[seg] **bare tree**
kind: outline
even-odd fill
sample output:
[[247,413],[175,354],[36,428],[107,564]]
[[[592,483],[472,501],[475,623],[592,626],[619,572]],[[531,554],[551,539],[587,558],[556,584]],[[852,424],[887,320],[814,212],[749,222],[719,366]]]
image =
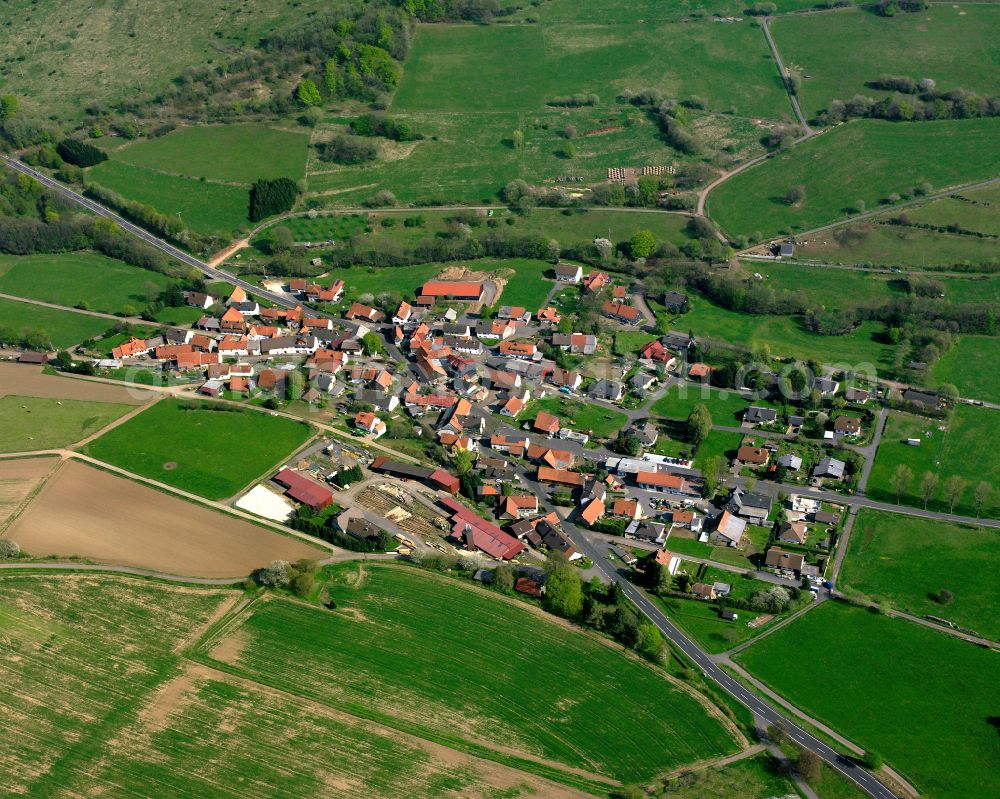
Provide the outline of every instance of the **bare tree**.
[[973,492],[973,500],[977,519],[983,515],[983,511],[991,505],[994,491],[992,486],[987,482],[983,481],[977,484]]
[[923,507],[926,509],[930,501],[936,493],[938,488],[940,479],[938,474],[927,470],[921,479],[919,486],[920,495],[923,500]]
[[967,483],[962,477],[955,475],[944,481],[943,486],[944,495],[949,505],[949,512],[953,512],[954,508],[966,491]]
[[900,504],[901,496],[907,491],[913,480],[914,476],[912,471],[906,464],[899,464],[890,479],[890,483],[896,496],[897,504]]

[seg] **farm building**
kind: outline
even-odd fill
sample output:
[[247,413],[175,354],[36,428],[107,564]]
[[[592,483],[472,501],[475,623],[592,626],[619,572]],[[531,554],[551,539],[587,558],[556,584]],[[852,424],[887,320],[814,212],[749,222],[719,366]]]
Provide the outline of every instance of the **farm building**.
[[285,495],[298,502],[307,505],[315,511],[319,511],[333,503],[333,494],[330,490],[308,478],[285,467],[274,477],[274,481],[286,488]]

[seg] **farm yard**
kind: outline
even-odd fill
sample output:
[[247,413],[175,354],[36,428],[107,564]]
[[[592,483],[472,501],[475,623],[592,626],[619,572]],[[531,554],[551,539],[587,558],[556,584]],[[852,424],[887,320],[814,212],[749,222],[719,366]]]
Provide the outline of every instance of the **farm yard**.
[[[199,660],[257,681],[458,749],[529,770],[537,769],[571,783],[574,778],[642,780],[685,763],[734,751],[736,744],[727,730],[688,689],[669,680],[662,673],[593,639],[469,585],[399,567],[365,564],[336,567],[326,590],[337,605],[333,613],[279,601],[263,603],[201,649]],[[468,646],[469,631],[486,628],[474,647]],[[612,698],[620,712],[612,719],[603,712]],[[637,738],[628,731],[640,723],[647,734]],[[439,623],[444,613],[453,621],[446,626]]]
[[913,624],[835,602],[826,602],[793,623],[764,638],[737,655],[735,660],[806,712],[831,725],[858,744],[878,751],[924,794],[945,799],[992,799],[1000,789],[1000,765],[996,744],[994,689],[1000,667],[996,654]]
[[[927,471],[938,475],[941,483],[935,498],[928,503],[930,510],[949,511],[950,507],[943,495],[943,485],[950,477],[957,476],[967,481],[961,498],[955,505],[954,512],[974,517],[973,488],[981,480],[995,486],[1000,482],[1000,448],[997,444],[997,410],[958,405],[949,423],[900,412],[891,412],[868,482],[867,495],[873,499],[896,503],[896,496],[892,486],[892,477],[898,466],[904,463],[912,472],[915,478],[902,494],[904,504],[920,507],[924,504],[918,493],[920,480]],[[1000,507],[995,498],[993,504],[982,509],[985,517],[996,518],[1000,513]],[[920,446],[911,446],[906,443],[909,438],[921,439]]]
[[75,557],[106,564],[133,566],[165,573],[197,577],[240,578],[271,561],[323,557],[328,550],[187,501],[73,460],[63,464],[6,532],[31,557]]
[[[995,177],[995,165],[1000,154],[1000,120],[993,118],[902,123],[879,120],[859,120],[846,123],[729,179],[709,196],[708,211],[726,233],[759,241],[776,235],[801,231],[839,220],[861,200],[868,209],[875,209],[893,193],[911,195],[913,187],[927,181],[935,190]],[[804,186],[804,200],[792,206],[785,201],[785,196],[791,186]],[[947,159],[935,157],[945,149],[953,156]],[[858,160],[864,153],[864,163]]]
[[[888,599],[895,607],[920,616],[928,614],[945,618],[994,640],[1000,637],[1000,626],[993,611],[1000,599],[1000,590],[993,569],[983,565],[995,563],[1000,555],[1000,533],[993,529],[896,515],[864,508],[859,514],[851,535],[849,552],[840,576],[841,585],[855,589],[877,600]],[[940,596],[942,588],[952,593],[953,599]]]
[[17,256],[0,256],[0,293],[71,307],[80,307],[99,312],[135,315],[167,285],[169,279],[162,274],[132,266],[123,262],[92,252]]
[[35,451],[70,446],[97,432],[130,411],[131,407],[123,404],[74,400],[63,400],[11,395],[0,398],[0,452],[6,453]]
[[[772,32],[785,61],[804,76],[801,91],[804,112],[810,116],[827,107],[834,98],[845,101],[858,94],[880,98],[890,94],[867,85],[883,74],[904,75],[919,79],[930,76],[941,90],[965,89],[989,96],[1000,93],[1000,82],[994,72],[976,68],[981,63],[995,63],[1000,56],[1000,8],[986,4],[941,4],[914,14],[900,14],[890,18],[882,17],[860,8],[819,15],[796,15],[775,19]],[[962,58],[955,58],[951,46],[959,40],[962,44]]]
[[310,438],[311,432],[308,424],[249,410],[235,409],[218,409],[196,403],[185,403],[172,399],[164,399],[87,445],[84,451],[90,456],[132,472],[211,499],[223,499],[231,496],[276,465]]

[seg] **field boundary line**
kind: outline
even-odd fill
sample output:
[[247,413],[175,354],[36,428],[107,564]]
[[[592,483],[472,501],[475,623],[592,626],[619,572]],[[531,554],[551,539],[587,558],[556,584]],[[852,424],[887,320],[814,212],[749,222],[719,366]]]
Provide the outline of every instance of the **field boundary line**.
[[54,462],[48,471],[28,493],[2,524],[0,524],[0,538],[4,537],[5,531],[9,529],[34,501],[47,483],[62,466],[65,461],[57,456],[47,455],[40,455],[39,458],[54,458]]
[[83,576],[92,573],[102,575],[136,579],[151,579],[167,583],[185,585],[191,587],[218,588],[233,587],[245,578],[211,578],[191,577],[126,566],[119,566],[67,561],[23,561],[0,563],[0,581],[4,576],[3,572],[37,574],[47,574],[66,578]]

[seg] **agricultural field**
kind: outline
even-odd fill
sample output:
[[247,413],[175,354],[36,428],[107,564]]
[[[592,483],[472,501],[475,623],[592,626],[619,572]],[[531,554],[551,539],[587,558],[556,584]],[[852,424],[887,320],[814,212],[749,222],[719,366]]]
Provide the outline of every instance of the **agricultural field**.
[[80,557],[97,563],[132,566],[177,575],[238,579],[275,560],[319,559],[327,555],[327,550],[240,519],[183,500],[163,492],[72,460],[62,465],[6,533],[32,556]]
[[273,29],[301,19],[307,13],[326,8],[328,4],[310,0],[293,5],[275,0],[232,6],[222,2],[184,2],[157,9],[153,14],[142,0],[93,1],[75,0],[42,6],[29,0],[15,0],[5,5],[5,17],[11,24],[3,41],[4,66],[0,74],[5,90],[19,95],[23,112],[37,119],[54,115],[67,119],[81,119],[88,104],[113,104],[136,94],[160,92],[188,66],[220,60],[220,53],[235,55]]
[[994,689],[1000,670],[996,654],[923,627],[835,602],[827,602],[787,626],[757,642],[735,657],[743,666],[803,710],[830,725],[861,746],[878,751],[925,795],[946,799],[992,799],[1000,790],[1000,757],[996,745]]
[[57,457],[38,457],[36,458],[20,458],[0,461],[0,535],[4,531],[8,523],[43,481],[60,462]]
[[1000,373],[995,367],[1000,361],[1000,338],[968,335],[960,338],[933,366],[933,376],[938,382],[954,384],[958,389],[961,396],[1000,404]]
[[[856,520],[851,534],[849,551],[840,575],[840,584],[860,591],[876,600],[887,599],[898,608],[920,616],[928,614],[945,618],[995,640],[1000,638],[1000,625],[993,610],[1000,601],[1000,588],[991,565],[1000,560],[1000,532],[991,528],[945,522],[862,509]],[[948,602],[936,597],[943,588],[950,591],[954,598]]]
[[[909,195],[915,187],[927,181],[935,190],[996,176],[996,164],[1000,155],[1000,118],[897,123],[880,120],[859,120],[846,123],[747,170],[727,181],[709,196],[708,212],[729,236],[747,236],[757,241],[781,234],[808,230],[841,219],[862,200],[868,209],[875,209],[893,193]],[[805,199],[792,206],[783,199],[791,186],[803,186]],[[951,153],[947,160],[937,157],[942,150]]]
[[564,799],[581,799],[585,794],[389,730],[304,699],[289,696],[183,659],[179,653],[233,608],[242,594],[227,590],[190,589],[111,577],[55,576],[3,577],[0,618],[9,655],[0,666],[0,704],[4,717],[31,724],[32,735],[7,736],[2,750],[7,767],[0,776],[3,794],[95,793],[114,798],[147,794],[152,783],[171,795],[210,795],[225,799],[265,793],[281,798],[331,793],[350,799],[421,799],[447,792],[470,796],[518,798],[543,795]]
[[60,349],[69,348],[87,339],[95,337],[106,330],[114,324],[111,320],[67,310],[59,310],[19,301],[0,299],[0,327],[14,331],[19,335],[39,334],[54,347]]
[[87,170],[87,179],[133,200],[148,204],[164,215],[178,215],[185,226],[196,233],[229,238],[237,231],[248,227],[248,192],[245,187],[197,180],[130,165],[111,158]]
[[277,128],[262,124],[216,125],[181,128],[159,138],[134,141],[109,153],[113,159],[129,165],[159,172],[215,182],[248,185],[261,178],[287,177],[296,180],[304,178],[309,139],[306,132]]
[[[337,605],[333,613],[286,602],[268,602],[241,617],[241,624],[202,648],[199,659],[242,676],[449,746],[522,767],[530,761],[565,780],[574,773],[594,779],[643,780],[687,762],[734,751],[731,735],[688,689],[666,678],[662,672],[597,640],[540,616],[516,602],[504,601],[473,586],[404,568],[370,564],[336,568],[327,591]],[[469,648],[468,634],[486,624],[490,631]],[[621,711],[611,717],[605,711],[611,702]],[[636,724],[647,733],[636,738]]]
[[69,446],[99,431],[131,410],[130,406],[122,404],[74,400],[63,400],[12,395],[0,397],[0,452],[23,452],[57,448]]
[[[859,8],[819,15],[796,15],[775,19],[770,27],[787,66],[798,69],[803,76],[801,95],[804,113],[810,116],[827,107],[834,98],[845,101],[857,94],[879,98],[891,95],[866,85],[883,74],[904,75],[919,80],[926,77],[934,79],[939,90],[964,89],[986,95],[1000,94],[1000,81],[993,71],[980,69],[983,63],[996,63],[1000,57],[1000,8],[990,5],[942,4],[915,14],[902,13],[888,19]],[[961,57],[956,57],[954,45],[961,41]]]
[[231,496],[276,465],[304,443],[312,435],[308,424],[249,410],[218,410],[195,403],[193,407],[173,399],[164,399],[87,445],[85,451],[88,455],[132,472],[211,499],[223,499]]
[[76,379],[55,374],[46,374],[39,366],[0,362],[0,397],[11,395],[18,395],[42,398],[80,400],[102,403],[120,403],[132,405],[141,404],[149,400],[151,395],[121,387]]
[[15,256],[0,256],[0,292],[69,307],[80,307],[99,312],[135,315],[162,291],[170,279],[165,275],[144,269],[92,252]]
[[611,438],[627,426],[628,418],[623,412],[599,404],[567,399],[559,395],[531,401],[525,411],[524,419],[532,418],[540,411],[545,411],[559,417],[561,425],[570,427],[581,432],[588,432],[596,438]]
[[[950,421],[930,419],[900,412],[891,412],[867,486],[867,495],[873,499],[889,502],[897,502],[891,479],[899,464],[906,464],[914,474],[914,480],[902,497],[904,504],[921,507],[924,503],[918,492],[920,480],[927,471],[937,474],[941,483],[936,496],[927,506],[932,510],[949,511],[949,506],[943,495],[943,484],[949,477],[958,476],[966,480],[967,485],[960,501],[955,504],[955,514],[977,516],[973,498],[973,487],[982,480],[996,487],[1000,482],[1000,448],[997,444],[997,410],[958,405]],[[1000,499],[994,496],[992,506],[983,509],[983,516],[997,518],[1000,514]],[[921,438],[920,446],[906,445],[907,438]]]

